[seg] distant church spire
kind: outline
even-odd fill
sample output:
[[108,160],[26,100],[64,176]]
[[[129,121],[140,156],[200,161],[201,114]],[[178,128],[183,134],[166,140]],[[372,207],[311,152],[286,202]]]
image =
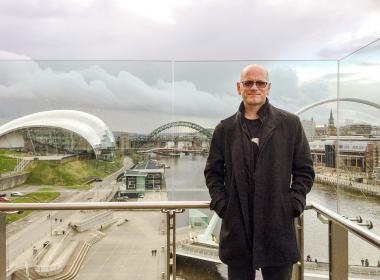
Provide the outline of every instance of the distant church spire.
[[336,127],[334,125],[334,120],[332,110],[331,108],[330,112],[330,116],[328,121],[327,134],[329,136],[335,136],[337,131],[336,132]]
[[332,110],[331,108],[330,115],[328,122],[328,126],[330,127],[334,127],[334,120]]

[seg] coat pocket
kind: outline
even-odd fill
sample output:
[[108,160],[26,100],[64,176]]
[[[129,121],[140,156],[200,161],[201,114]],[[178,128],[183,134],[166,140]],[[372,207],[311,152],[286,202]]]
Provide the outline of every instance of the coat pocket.
[[290,194],[290,192],[288,192],[285,202],[286,204],[286,211],[287,217],[291,218],[292,220],[295,216],[295,213],[292,202],[292,198]]

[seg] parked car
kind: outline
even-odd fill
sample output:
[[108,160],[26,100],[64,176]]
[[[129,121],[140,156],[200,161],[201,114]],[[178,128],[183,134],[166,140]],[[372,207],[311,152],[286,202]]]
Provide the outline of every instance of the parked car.
[[0,193],[0,197],[6,197],[6,193]]
[[10,199],[6,197],[2,196],[0,196],[0,203],[5,202],[10,202]]
[[24,194],[20,192],[13,192],[9,195],[12,197],[22,197]]

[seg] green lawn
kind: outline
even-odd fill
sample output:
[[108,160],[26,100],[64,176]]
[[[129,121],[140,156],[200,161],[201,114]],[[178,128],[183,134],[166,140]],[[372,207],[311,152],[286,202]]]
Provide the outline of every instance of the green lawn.
[[[60,195],[60,193],[55,191],[50,188],[40,188],[39,190],[35,192],[29,193],[23,197],[12,197],[11,200],[12,203],[29,203],[48,202],[52,201],[55,199]],[[6,218],[6,223],[11,223],[24,217],[28,215],[33,211],[24,211],[20,214],[8,214]]]
[[113,173],[122,167],[122,159],[121,157],[113,162],[109,162],[98,160],[81,160],[63,163],[48,161],[33,161],[27,168],[31,173],[25,184],[50,185],[54,185],[67,186],[73,188],[82,188],[81,186],[91,179],[96,177],[103,178],[108,175]]
[[4,155],[15,154],[18,152],[11,150],[0,149],[0,155]]
[[8,214],[6,217],[6,223],[8,224],[12,223],[29,215],[32,211],[28,210],[29,211],[23,211],[19,214]]
[[24,155],[25,154],[12,150],[8,150],[0,149],[0,173],[3,173],[13,171],[17,164],[17,159],[15,158],[9,157],[9,155],[13,155],[18,156]]
[[17,159],[8,157],[4,154],[0,154],[0,173],[3,173],[13,171],[17,164]]

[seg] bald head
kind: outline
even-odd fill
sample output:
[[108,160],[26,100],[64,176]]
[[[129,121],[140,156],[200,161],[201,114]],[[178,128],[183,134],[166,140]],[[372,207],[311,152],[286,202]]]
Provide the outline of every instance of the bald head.
[[260,65],[256,64],[250,64],[243,68],[240,75],[240,79],[242,82],[245,78],[247,73],[251,71],[258,71],[256,70],[262,71],[264,72],[266,77],[266,81],[269,81],[269,75],[268,70],[264,67]]
[[[237,83],[237,90],[238,94],[242,97],[245,108],[246,111],[257,112],[260,107],[265,103],[268,96],[271,88],[271,84],[269,80],[268,72],[263,66],[255,64],[250,64],[245,67],[241,72],[240,79]],[[254,113],[252,117],[257,117]]]

